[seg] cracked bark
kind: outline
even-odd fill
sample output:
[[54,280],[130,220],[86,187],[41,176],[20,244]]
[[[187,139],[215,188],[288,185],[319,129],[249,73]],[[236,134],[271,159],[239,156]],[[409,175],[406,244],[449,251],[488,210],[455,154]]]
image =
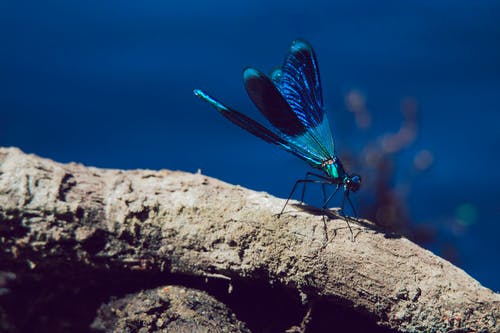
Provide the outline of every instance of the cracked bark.
[[484,287],[460,269],[404,238],[392,237],[376,229],[369,221],[352,224],[357,241],[351,242],[344,220],[332,219],[327,222],[328,241],[326,237],[322,217],[311,210],[305,211],[293,206],[280,218],[275,217],[285,201],[266,194],[231,185],[201,174],[169,171],[134,170],[128,171],[93,168],[74,163],[61,164],[32,155],[27,155],[15,148],[0,148],[0,270],[13,272],[20,276],[34,271],[48,274],[57,267],[98,272],[116,270],[123,272],[161,272],[176,276],[194,276],[250,283],[264,281],[299,295],[304,304],[320,301],[353,309],[361,314],[368,315],[379,325],[403,332],[432,332],[471,331],[500,332],[500,295]]

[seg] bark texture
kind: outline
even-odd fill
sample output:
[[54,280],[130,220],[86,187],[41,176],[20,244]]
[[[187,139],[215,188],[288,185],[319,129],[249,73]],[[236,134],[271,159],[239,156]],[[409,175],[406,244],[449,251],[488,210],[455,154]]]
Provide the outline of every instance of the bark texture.
[[276,217],[284,203],[282,199],[222,182],[204,175],[181,172],[140,170],[125,171],[93,168],[74,163],[61,164],[32,155],[27,155],[15,148],[0,148],[0,270],[22,274],[32,271],[46,272],[58,267],[99,272],[110,270],[164,272],[169,275],[194,276],[226,280],[230,288],[231,281],[266,282],[300,295],[303,303],[308,304],[319,301],[351,308],[372,318],[380,325],[402,332],[500,332],[500,295],[484,287],[460,269],[404,238],[383,234],[368,221],[352,224],[356,242],[351,241],[346,223],[340,219],[327,220],[326,230],[320,214],[294,206],[288,208],[289,213]]

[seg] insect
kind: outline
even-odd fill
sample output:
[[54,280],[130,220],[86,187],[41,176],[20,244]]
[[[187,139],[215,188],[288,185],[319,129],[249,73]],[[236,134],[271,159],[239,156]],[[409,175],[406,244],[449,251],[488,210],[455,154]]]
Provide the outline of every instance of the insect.
[[[225,117],[240,127],[265,141],[276,145],[305,161],[314,168],[323,171],[323,174],[307,172],[304,178],[296,181],[279,216],[283,213],[285,208],[296,189],[298,184],[303,184],[301,202],[303,202],[306,183],[318,183],[322,185],[324,203],[321,209],[326,210],[327,205],[339,190],[343,189],[344,195],[339,213],[345,220],[352,235],[352,230],[344,211],[345,201],[348,201],[356,216],[355,210],[349,197],[349,193],[358,191],[361,184],[361,179],[360,175],[349,174],[344,168],[336,152],[335,147],[328,120],[325,113],[318,65],[314,50],[308,42],[301,40],[294,40],[291,45],[285,58],[282,67],[273,71],[269,77],[255,69],[250,67],[244,68],[243,77],[246,90],[251,100],[272,126],[270,129],[239,112],[225,105],[199,89],[194,90],[194,94],[211,105]],[[325,185],[335,185],[336,189],[330,196],[326,197]]]

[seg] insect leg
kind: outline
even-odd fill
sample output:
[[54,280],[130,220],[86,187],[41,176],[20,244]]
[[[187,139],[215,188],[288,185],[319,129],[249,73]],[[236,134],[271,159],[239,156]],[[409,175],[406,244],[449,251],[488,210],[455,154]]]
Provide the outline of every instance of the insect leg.
[[295,183],[281,211],[278,215],[278,217],[283,213],[288,203],[296,189],[298,184],[301,183],[323,183],[325,182],[321,180],[305,179],[300,179],[295,182]]
[[322,207],[323,209],[327,209],[326,208],[328,204],[338,191],[340,189],[341,185],[339,184],[337,184],[335,191],[332,193],[324,203]]
[[[328,178],[324,176],[311,172],[307,172],[305,178],[304,178],[305,180],[309,179],[309,176],[313,176],[326,181],[328,182]],[[306,182],[304,182],[303,185],[301,196],[301,200],[300,200],[303,204],[304,200],[305,193],[306,187]],[[326,200],[326,194],[324,184],[325,186],[325,181],[322,185],[323,189],[323,200]]]
[[349,191],[347,190],[345,191],[344,192],[344,197],[342,201],[341,208],[340,212],[339,210],[339,215],[341,215],[344,219],[348,227],[351,234],[351,240],[354,241],[354,237],[353,232],[349,223],[348,218],[345,213],[344,210],[346,197],[349,202],[350,202],[349,195]]
[[358,216],[350,198],[348,194],[347,195],[346,197],[350,205],[353,212],[354,217],[357,218]]

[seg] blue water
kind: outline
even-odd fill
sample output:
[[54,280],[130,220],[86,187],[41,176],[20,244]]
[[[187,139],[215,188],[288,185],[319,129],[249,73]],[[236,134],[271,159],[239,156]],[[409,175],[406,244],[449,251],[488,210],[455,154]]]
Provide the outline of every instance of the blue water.
[[[305,173],[307,166],[292,156],[260,141],[228,122],[192,95],[193,88],[202,88],[252,117],[257,115],[243,88],[240,75],[244,66],[251,65],[266,71],[280,64],[290,42],[297,37],[306,38],[314,46],[320,63],[325,100],[340,151],[358,149],[371,140],[370,135],[353,135],[353,119],[344,106],[344,95],[353,88],[364,93],[373,119],[372,134],[396,131],[400,123],[399,104],[404,96],[413,96],[419,103],[421,128],[418,140],[407,154],[401,154],[399,164],[407,166],[415,151],[425,148],[433,153],[436,162],[428,172],[419,177],[408,200],[414,220],[432,224],[442,240],[451,242],[457,251],[457,264],[487,287],[500,291],[499,193],[500,183],[500,3],[496,1],[224,1],[88,1],[74,2],[62,1],[0,1],[0,146],[12,146],[63,162],[75,161],[100,167],[202,170],[204,174],[280,196],[286,196],[294,180]],[[455,208],[464,203],[471,203],[479,213],[476,223],[457,228]],[[441,247],[430,244],[430,249],[441,255]]]

